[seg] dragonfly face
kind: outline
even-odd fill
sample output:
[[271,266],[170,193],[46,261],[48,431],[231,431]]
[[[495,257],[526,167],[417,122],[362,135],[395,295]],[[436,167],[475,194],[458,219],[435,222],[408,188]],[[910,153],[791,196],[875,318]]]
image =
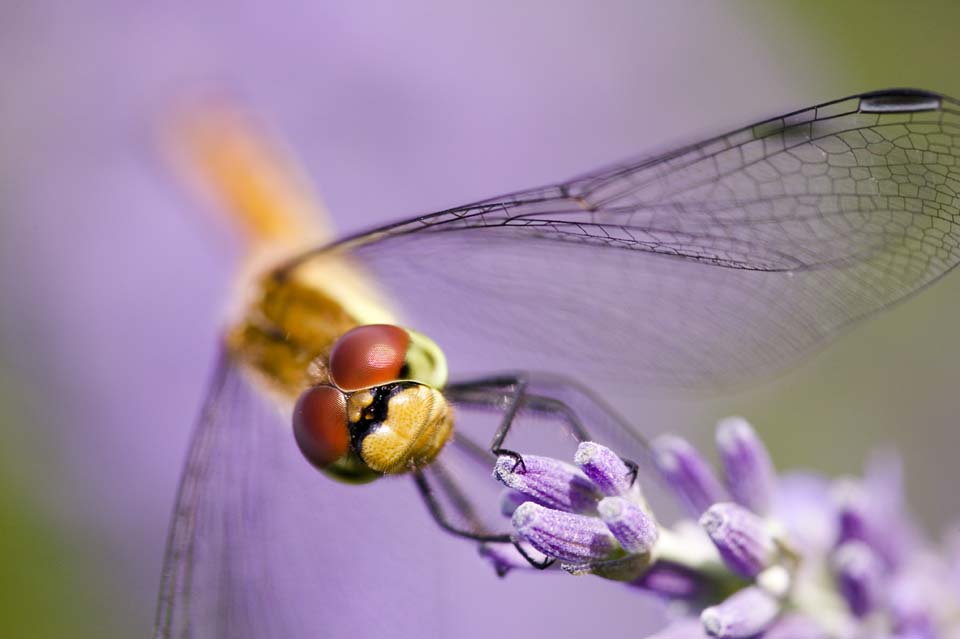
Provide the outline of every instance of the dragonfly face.
[[423,467],[433,460],[451,436],[453,425],[452,411],[439,389],[446,382],[446,364],[442,351],[426,336],[396,325],[361,325],[344,334],[334,343],[326,362],[314,362],[313,375],[321,381],[300,394],[293,412],[293,429],[298,446],[306,459],[332,476],[347,481],[362,481],[375,478],[381,474],[396,474]]

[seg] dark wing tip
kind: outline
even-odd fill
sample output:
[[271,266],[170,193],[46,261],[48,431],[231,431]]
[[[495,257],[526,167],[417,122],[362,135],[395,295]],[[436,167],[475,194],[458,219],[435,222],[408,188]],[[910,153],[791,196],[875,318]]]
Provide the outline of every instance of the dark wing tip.
[[859,111],[865,113],[918,112],[939,110],[944,96],[933,92],[923,90],[906,88],[900,88],[869,92],[861,95]]

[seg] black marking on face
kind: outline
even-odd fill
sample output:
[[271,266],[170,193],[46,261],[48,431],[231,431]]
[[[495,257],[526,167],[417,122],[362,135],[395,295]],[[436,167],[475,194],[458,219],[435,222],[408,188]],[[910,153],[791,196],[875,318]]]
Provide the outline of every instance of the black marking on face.
[[398,382],[374,387],[360,392],[368,392],[372,394],[373,400],[370,405],[362,409],[359,419],[348,424],[351,443],[351,447],[359,456],[363,439],[378,428],[387,418],[390,400],[405,389],[417,384],[413,382]]

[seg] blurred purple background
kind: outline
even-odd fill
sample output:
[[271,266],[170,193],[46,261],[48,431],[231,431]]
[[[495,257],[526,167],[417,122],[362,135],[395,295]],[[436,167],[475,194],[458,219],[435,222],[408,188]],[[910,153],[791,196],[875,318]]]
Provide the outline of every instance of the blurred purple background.
[[[213,86],[234,92],[283,134],[303,161],[343,232],[573,175],[625,156],[703,137],[765,116],[857,91],[904,83],[959,94],[960,83],[905,53],[878,70],[846,62],[842,50],[810,17],[727,4],[557,3],[523,3],[331,3],[267,8],[244,4],[6,3],[0,11],[0,293],[0,351],[5,423],[1,462],[9,491],[57,535],[72,563],[46,568],[50,578],[85,590],[77,622],[115,636],[149,633],[167,523],[188,437],[211,365],[235,256],[231,238],[203,217],[206,212],[171,175],[157,148],[156,124],[184,95]],[[954,281],[918,311],[900,310],[770,389],[710,407],[673,404],[642,409],[650,431],[704,427],[728,410],[763,417],[775,457],[854,471],[871,442],[866,432],[904,445],[912,436],[896,425],[909,417],[931,424],[906,451],[913,491],[955,512],[959,498],[938,482],[939,471],[923,464],[928,455],[958,443],[952,432],[953,349],[909,337],[952,327],[935,300],[957,299]],[[398,531],[358,533],[376,548],[350,548],[336,587],[350,587],[351,561],[372,561],[381,553],[417,567],[396,607],[430,599],[431,627],[392,627],[387,635],[480,636],[542,625],[556,636],[576,636],[631,618],[639,634],[657,624],[656,609],[617,585],[557,577],[496,579],[467,546],[436,532],[409,485],[399,482],[356,494],[334,490],[332,500],[362,500],[361,508],[402,507]],[[901,387],[896,377],[871,378],[863,356],[880,350],[911,379],[934,370],[932,385],[918,386],[923,414],[907,399],[900,412],[875,404],[867,394]],[[821,407],[846,407],[827,425]],[[854,382],[834,393],[830,380]]]

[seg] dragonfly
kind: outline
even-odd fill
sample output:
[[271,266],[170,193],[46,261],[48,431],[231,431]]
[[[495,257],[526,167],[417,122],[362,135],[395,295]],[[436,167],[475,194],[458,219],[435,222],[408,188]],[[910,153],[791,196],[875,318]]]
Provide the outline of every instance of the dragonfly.
[[[314,197],[296,168],[233,114],[196,118],[183,137],[202,178],[239,217],[253,238],[240,298],[224,333],[221,352],[187,455],[169,533],[154,636],[267,636],[266,626],[301,614],[306,605],[281,596],[301,579],[317,582],[306,548],[292,544],[291,525],[299,538],[322,539],[330,514],[308,513],[311,494],[340,482],[365,483],[387,476],[411,476],[433,520],[445,531],[484,544],[513,544],[509,521],[484,505],[497,455],[521,457],[512,441],[602,441],[645,468],[648,454],[642,430],[608,406],[605,395],[648,389],[728,390],[784,370],[862,320],[911,296],[949,272],[960,261],[960,101],[927,90],[895,89],[860,94],[780,115],[673,151],[614,164],[569,180],[411,218],[330,242]],[[484,372],[448,381],[448,362]]]

